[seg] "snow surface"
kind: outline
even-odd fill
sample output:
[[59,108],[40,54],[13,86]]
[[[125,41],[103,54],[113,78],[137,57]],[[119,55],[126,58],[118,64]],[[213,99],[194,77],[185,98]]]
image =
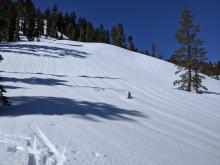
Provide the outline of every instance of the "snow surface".
[[[209,91],[203,94],[190,93],[178,90],[171,83],[178,77],[174,74],[176,67],[170,63],[106,44],[73,42],[74,41],[60,41],[42,38],[40,42],[20,42],[0,45],[0,53],[5,59],[0,65],[0,72],[12,104],[0,113],[0,165],[7,165],[101,165],[220,165],[220,82],[209,77],[204,81]],[[134,98],[130,100],[126,98],[129,90]]]

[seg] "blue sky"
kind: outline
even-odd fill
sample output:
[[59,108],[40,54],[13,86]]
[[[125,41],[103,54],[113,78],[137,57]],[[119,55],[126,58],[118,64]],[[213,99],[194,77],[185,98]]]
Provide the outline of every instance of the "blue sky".
[[195,16],[195,23],[200,24],[201,26],[201,31],[199,35],[200,39],[205,40],[205,48],[207,48],[209,60],[214,61],[220,60],[220,0],[33,0],[36,6],[44,10],[48,6],[52,6],[55,2],[61,11],[68,12],[75,11],[77,15],[86,17],[90,21],[92,21],[95,25],[104,24],[105,27],[109,29],[118,23],[122,23],[125,27],[126,35],[131,34],[134,38],[137,47],[141,50],[150,50],[152,43],[156,43],[158,48],[158,53],[160,53],[166,58],[170,57],[174,50],[178,49],[178,45],[175,39],[175,34],[176,30],[179,26],[179,19],[182,9],[187,6],[190,8]]

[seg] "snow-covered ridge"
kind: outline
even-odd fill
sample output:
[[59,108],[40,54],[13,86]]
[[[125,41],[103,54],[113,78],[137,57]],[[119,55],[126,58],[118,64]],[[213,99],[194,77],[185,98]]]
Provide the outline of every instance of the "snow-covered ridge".
[[[220,165],[220,158],[220,82],[208,77],[204,82],[210,91],[201,95],[178,90],[173,87],[172,82],[179,77],[174,74],[176,67],[170,63],[110,45],[97,43],[87,43],[41,38],[41,42],[21,42],[6,44],[0,44],[0,53],[5,59],[0,65],[0,73],[13,105],[5,111],[0,113],[0,165],[20,164],[31,165],[36,164],[41,165],[48,164],[68,165],[77,164],[89,165],[93,164],[122,165],[144,165],[149,164],[186,165]],[[134,98],[130,101],[126,98],[129,90]]]

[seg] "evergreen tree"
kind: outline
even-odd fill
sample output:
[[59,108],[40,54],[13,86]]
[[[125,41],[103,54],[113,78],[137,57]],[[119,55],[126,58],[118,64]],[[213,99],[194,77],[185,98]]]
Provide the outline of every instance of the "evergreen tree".
[[120,47],[124,48],[126,47],[125,43],[125,39],[124,28],[122,24],[118,24],[117,26],[112,28],[111,34],[112,44]]
[[24,32],[26,27],[25,26],[24,22],[25,14],[25,4],[24,0],[17,0],[16,4],[15,8],[16,6],[17,17],[18,18],[16,18],[19,25],[18,24],[19,29],[18,27],[19,31],[20,31]]
[[36,11],[35,6],[34,6],[32,1],[30,0],[26,0],[25,7],[25,21],[24,19],[26,28],[25,32],[26,30],[26,34],[28,41],[33,41],[35,36],[35,31],[36,23],[35,25]]
[[18,36],[19,28],[19,23],[17,19],[17,15],[16,6],[14,2],[13,3],[9,0],[1,0],[0,3],[0,41],[11,42],[11,41],[15,41],[19,40],[19,34]]
[[128,40],[127,38],[128,44],[128,49],[132,51],[136,51],[136,49],[133,41],[133,37],[132,36],[128,36]]
[[69,15],[68,13],[65,14],[64,19],[64,26],[65,32],[64,34],[69,37],[70,40],[75,40],[75,41],[77,40],[79,36],[79,32],[77,31],[76,24],[76,16],[75,12],[73,12]]
[[46,21],[46,35],[45,33],[46,37],[50,36],[51,32],[51,25],[52,27],[51,23],[52,25],[51,20],[51,12],[49,8],[47,7],[44,13],[44,18]]
[[192,78],[193,79],[192,88],[198,93],[202,93],[201,89],[200,91],[201,88],[205,90],[209,90],[203,85],[202,84],[202,79],[206,79],[205,78],[204,76],[199,74],[199,71],[196,67],[195,72]]
[[105,43],[109,43],[110,42],[109,31],[105,30],[103,25],[102,24],[96,29],[95,33],[96,39],[95,40],[96,42]]
[[117,45],[118,44],[117,37],[117,30],[115,26],[114,26],[111,31],[111,42],[113,45]]
[[[182,45],[183,46],[176,51],[175,50],[174,56],[178,57],[178,62],[180,62],[180,64],[178,67],[178,71],[175,73],[178,73],[182,71],[185,72],[180,75],[180,78],[182,79],[174,81],[174,85],[179,85],[179,89],[181,89],[185,90],[189,92],[193,89],[194,89],[199,92],[199,88],[203,87],[204,90],[205,88],[201,85],[200,84],[202,83],[202,79],[203,77],[198,75],[200,68],[199,69],[200,63],[204,61],[206,52],[205,53],[204,48],[201,48],[203,42],[195,37],[200,30],[200,28],[198,25],[194,25],[193,22],[193,16],[190,10],[186,9],[182,12],[180,22],[181,27],[177,30],[176,34],[176,38],[178,42],[178,43]],[[195,75],[193,75],[193,68],[195,72]]]
[[218,63],[216,65],[216,74],[215,78],[218,80],[220,80],[220,61],[218,61]]
[[93,26],[91,22],[87,22],[86,30],[85,41],[88,42],[93,42],[95,38],[95,32]]
[[80,17],[78,21],[79,36],[78,40],[84,42],[86,41],[86,34],[87,20],[84,18]]
[[63,39],[63,38],[62,34],[63,35],[65,31],[64,20],[62,12],[59,12],[57,16],[57,28],[59,33],[60,31],[61,35],[62,36],[59,36],[59,39]]
[[36,16],[37,14],[36,23],[35,36],[38,38],[43,35],[44,35],[44,17],[39,8],[37,11],[37,12]]
[[202,80],[206,78],[205,77],[201,75],[200,75],[202,64],[201,66],[202,62],[203,62],[207,60],[206,53],[207,55],[207,53],[203,47],[201,47],[204,42],[199,40],[196,41],[198,42],[195,48],[194,46],[192,49],[194,53],[194,57],[192,65],[192,68],[194,71],[195,72],[192,78],[192,87],[197,93],[201,93],[203,91],[199,90],[202,88],[204,90],[209,90],[203,85],[202,84]]
[[180,62],[179,56],[178,56],[174,54],[172,55],[171,56],[168,60],[168,62],[178,65],[181,65]]
[[16,23],[18,32],[18,36],[20,31],[22,33],[20,34],[25,34],[26,32],[26,27],[24,19],[25,21],[25,4],[24,0],[17,0],[15,7],[16,8],[17,16],[16,14],[17,18],[16,16]]
[[146,55],[150,55],[149,51],[147,50],[145,50],[144,54]]
[[12,14],[10,14],[11,5],[11,1],[9,0],[1,0],[0,3],[0,41],[8,41],[9,35],[9,29],[10,19],[8,19],[8,16]]
[[[3,95],[5,94],[3,93],[6,93],[6,90],[2,87],[4,86],[0,85],[0,104],[6,105],[10,105],[7,97]],[[3,59],[1,55],[0,54],[0,63]],[[0,77],[0,82],[2,80]]]
[[157,57],[157,55],[156,44],[154,43],[152,44],[151,55],[153,57]]
[[110,37],[110,33],[109,30],[105,30],[105,43],[110,44],[111,43],[110,39],[111,41]]
[[58,8],[56,4],[55,4],[52,9],[51,19],[51,23],[50,36],[54,38],[58,38],[57,22],[57,16]]
[[215,66],[212,62],[206,63],[208,62],[203,62],[202,61],[201,66],[200,70],[201,68],[201,73],[202,73],[208,76],[213,77],[215,70]]
[[15,41],[19,40],[19,34],[18,36],[19,28],[19,23],[17,19],[17,14],[16,7],[14,1],[13,3],[9,0],[4,0],[0,1],[0,41],[8,42]]
[[14,41],[18,41],[19,39],[19,22],[18,15],[17,13],[15,4],[12,4],[10,10],[10,15],[8,16],[9,18],[8,17],[9,21],[9,25],[8,32],[9,33],[8,40],[10,42]]
[[69,19],[69,13],[67,11],[64,15],[64,34],[67,35],[67,30],[68,32],[67,28],[67,24],[68,25],[70,17]]

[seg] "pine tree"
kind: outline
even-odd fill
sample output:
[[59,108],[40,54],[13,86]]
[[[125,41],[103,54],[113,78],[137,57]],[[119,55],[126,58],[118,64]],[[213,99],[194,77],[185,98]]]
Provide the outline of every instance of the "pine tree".
[[9,21],[9,25],[8,32],[9,33],[8,40],[10,42],[14,41],[18,41],[19,39],[19,24],[18,13],[17,13],[15,4],[12,4],[10,10],[10,15],[8,16],[9,18],[8,17]]
[[157,55],[156,44],[154,43],[152,44],[151,55],[153,57],[157,57]]
[[220,80],[220,61],[218,61],[218,63],[216,65],[216,79],[219,80]]
[[64,19],[64,26],[65,32],[64,34],[68,37],[69,37],[70,40],[75,40],[75,41],[77,40],[79,36],[79,31],[77,34],[76,21],[76,16],[75,12],[73,12],[69,15],[68,13],[65,14]]
[[147,50],[145,50],[144,54],[146,55],[150,55],[149,51]]
[[117,30],[115,26],[114,26],[111,31],[111,42],[113,45],[117,45],[118,44],[117,37]]
[[[174,56],[176,56],[180,65],[179,64],[177,73],[183,72],[180,76],[181,79],[174,82],[174,85],[179,85],[179,89],[181,89],[185,90],[189,92],[193,89],[195,89],[198,93],[199,89],[199,88],[203,87],[204,90],[206,88],[205,87],[201,85],[203,77],[199,75],[200,68],[200,64],[204,61],[206,53],[202,47],[203,42],[195,37],[200,30],[200,26],[196,25],[193,24],[193,16],[190,10],[186,9],[182,12],[180,22],[181,27],[177,30],[176,34],[176,38],[178,42],[178,43],[183,46],[176,51],[175,50]],[[195,73],[195,75],[193,75],[193,74],[193,69]]]
[[194,71],[195,72],[192,78],[192,88],[198,93],[202,93],[201,88],[204,90],[209,90],[203,85],[202,84],[202,80],[206,78],[205,77],[201,75],[200,75],[202,64],[203,62],[207,60],[206,53],[207,55],[207,53],[203,47],[201,47],[204,42],[199,40],[196,41],[198,42],[195,48],[194,46],[192,49],[195,54],[194,55],[193,65],[192,68]]
[[110,42],[109,31],[105,30],[103,25],[102,24],[96,29],[95,33],[96,39],[95,40],[96,42],[105,43],[109,43]]
[[[3,95],[5,94],[3,93],[6,93],[6,90],[2,87],[4,86],[0,85],[0,103],[4,105],[10,105],[10,104],[7,97]],[[0,63],[3,59],[1,55],[0,54]],[[0,82],[2,80],[0,77]]]
[[202,73],[208,76],[213,77],[214,73],[213,75],[215,69],[214,64],[212,62],[206,63],[208,62],[202,62],[201,65],[201,73]]
[[136,49],[133,41],[133,37],[132,36],[128,36],[128,40],[127,38],[128,44],[128,49],[132,51],[136,51]]
[[88,42],[93,42],[95,39],[95,32],[93,26],[91,22],[87,22],[86,30],[85,41]]
[[35,36],[38,38],[43,35],[44,35],[44,17],[39,8],[37,11],[37,12],[36,16],[37,14],[36,23]]
[[218,63],[216,65],[216,79],[219,80],[220,78],[220,61],[218,61]]
[[17,14],[16,7],[15,3],[10,1],[11,0],[1,0],[0,3],[0,41],[9,42],[14,41],[18,41],[19,39],[19,34],[18,36],[19,28],[19,22],[17,19]]
[[59,36],[59,39],[63,39],[63,38],[62,34],[63,35],[65,31],[64,20],[62,12],[59,12],[57,16],[57,28],[59,33],[60,31],[61,35],[62,36]]
[[12,15],[9,13],[11,13],[10,8],[11,10],[11,1],[9,0],[1,0],[0,3],[0,41],[6,41],[4,42],[8,41],[9,37],[9,31],[10,19],[8,19],[8,17],[11,18],[8,16]]
[[86,40],[86,34],[87,20],[84,18],[80,17],[78,21],[79,36],[78,41],[80,41],[85,42]]
[[49,8],[47,7],[44,13],[44,18],[46,21],[46,35],[45,33],[46,37],[50,36],[51,32],[51,25],[52,27],[51,23],[52,25],[51,20],[51,12]]
[[112,44],[120,47],[124,48],[126,47],[125,40],[124,28],[122,24],[118,24],[117,26],[112,28],[111,34]]
[[26,0],[25,7],[25,21],[24,19],[26,28],[25,32],[26,30],[26,34],[28,41],[33,41],[35,36],[35,31],[36,23],[35,25],[36,11],[35,6],[34,6],[32,1],[30,0]]
[[180,62],[179,56],[178,56],[174,54],[172,55],[171,56],[168,60],[168,62],[178,65],[178,66],[181,65]]
[[57,16],[58,8],[56,4],[54,5],[53,5],[51,17],[51,23],[50,36],[54,38],[58,38],[57,22]]
[[105,30],[105,43],[110,44],[111,43],[110,39],[111,41],[110,37],[110,33],[109,30]]
[[15,7],[16,9],[17,14],[17,18],[16,18],[18,23],[18,27],[19,31],[25,32],[23,31],[25,31],[24,29],[26,28],[24,24],[25,12],[25,4],[24,0],[17,0]]

